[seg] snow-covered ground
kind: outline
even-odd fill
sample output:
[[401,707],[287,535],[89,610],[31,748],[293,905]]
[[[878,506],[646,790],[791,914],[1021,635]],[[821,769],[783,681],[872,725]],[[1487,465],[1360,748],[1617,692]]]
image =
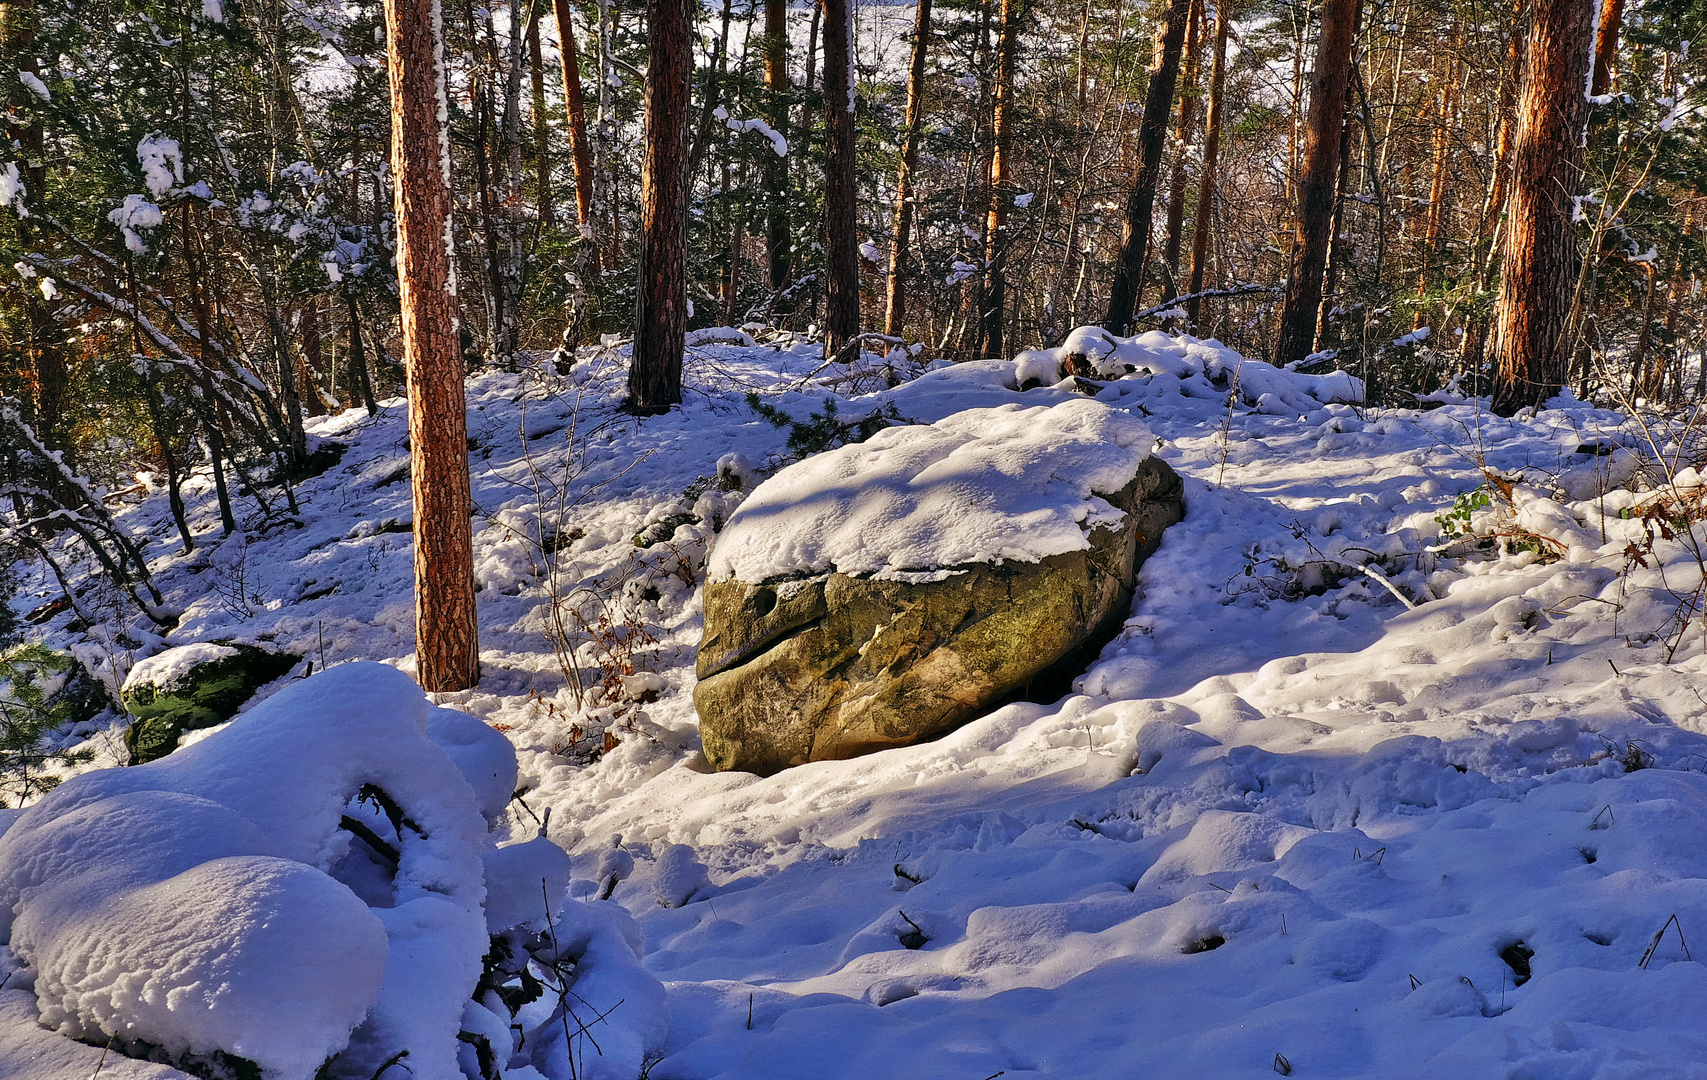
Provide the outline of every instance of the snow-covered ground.
[[[1690,460],[1642,464],[1670,447],[1662,428],[1576,403],[1507,421],[1463,401],[1420,412],[1321,403],[1352,388],[1349,380],[1290,375],[1208,344],[1154,334],[1107,349],[1074,342],[1111,381],[1055,384],[1057,353],[942,367],[890,389],[819,369],[813,344],[720,344],[701,334],[689,360],[684,408],[639,422],[615,411],[623,374],[609,356],[469,381],[483,677],[477,689],[435,698],[505,732],[518,749],[522,794],[509,810],[513,838],[533,837],[541,819],[572,858],[571,897],[610,896],[639,920],[647,968],[665,984],[671,1024],[652,1079],[1205,1077],[1707,1077],[1707,971],[1688,950],[1707,946],[1707,746],[1701,621],[1683,623],[1703,575],[1672,516],[1641,513],[1655,499],[1689,503],[1701,490]],[[1009,705],[934,743],[759,777],[705,769],[691,697],[706,549],[757,477],[787,454],[786,435],[746,404],[747,391],[802,421],[834,400],[839,422],[878,412],[929,423],[964,409],[1098,400],[1139,417],[1187,484],[1187,515],[1146,564],[1127,627],[1059,702]],[[394,401],[374,420],[358,410],[313,422],[314,435],[349,446],[337,466],[300,486],[301,527],[255,529],[222,543],[206,476],[189,493],[200,553],[180,556],[159,488],[125,506],[121,520],[147,534],[162,589],[186,614],[168,639],[72,636],[62,615],[45,629],[111,680],[161,645],[230,638],[294,651],[321,668],[369,659],[409,668],[413,643],[404,410]],[[0,1078],[86,1080],[103,1052],[36,1027],[33,995],[0,987]],[[552,593],[595,616],[555,635],[581,641],[581,702],[566,680],[547,623]],[[173,1069],[108,1057],[106,1077],[173,1077]]]

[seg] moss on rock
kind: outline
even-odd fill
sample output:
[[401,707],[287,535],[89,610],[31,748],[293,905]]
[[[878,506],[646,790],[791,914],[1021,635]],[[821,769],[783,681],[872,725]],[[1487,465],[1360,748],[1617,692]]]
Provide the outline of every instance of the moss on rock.
[[173,664],[174,649],[149,660],[162,662],[145,669],[141,664],[121,690],[121,702],[132,720],[125,737],[131,764],[141,764],[170,754],[185,731],[209,727],[229,720],[259,688],[287,673],[301,658],[293,654],[271,652],[252,645],[222,642],[180,647],[199,651]]
[[1183,517],[1182,484],[1167,464],[1151,457],[1126,487],[1105,497],[1127,514],[1118,527],[1092,529],[1089,548],[1036,561],[958,566],[942,580],[915,582],[863,578],[833,573],[824,578],[758,585],[737,581],[714,582],[705,587],[705,626],[695,694],[705,752],[713,768],[769,774],[808,761],[846,758],[943,734],[1014,695],[1064,661],[1079,661],[1089,648],[1100,648],[1120,627],[1131,603],[1136,567],[1159,543],[1162,529]]

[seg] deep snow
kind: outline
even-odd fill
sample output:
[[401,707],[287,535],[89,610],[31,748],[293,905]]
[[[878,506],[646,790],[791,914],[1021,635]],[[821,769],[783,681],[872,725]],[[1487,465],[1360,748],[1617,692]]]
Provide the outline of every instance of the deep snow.
[[[941,367],[886,390],[881,372],[819,371],[812,343],[696,345],[683,409],[638,423],[614,411],[623,375],[609,355],[469,382],[484,674],[479,688],[436,700],[502,729],[519,749],[521,799],[509,808],[513,839],[531,838],[549,808],[549,836],[570,851],[573,904],[610,894],[639,919],[646,967],[666,985],[670,1027],[653,1079],[734,1078],[1264,1076],[1569,1078],[1707,1075],[1707,970],[1688,956],[1707,924],[1707,747],[1700,625],[1677,623],[1702,574],[1686,546],[1660,536],[1642,568],[1625,551],[1645,548],[1644,500],[1693,497],[1695,475],[1641,464],[1667,445],[1663,430],[1575,402],[1509,422],[1461,401],[1422,413],[1327,403],[1356,389],[1347,379],[1295,376],[1204,343],[1153,334],[1088,350],[1111,382],[1053,381],[1064,353]],[[749,388],[803,420],[836,392],[843,419],[885,409],[927,424],[965,409],[1097,401],[1140,419],[1187,482],[1188,513],[1145,566],[1127,627],[1061,702],[1010,705],[938,741],[847,762],[813,763],[766,779],[704,770],[690,697],[707,547],[745,495],[714,482],[782,459],[785,437],[744,405]],[[302,528],[258,529],[221,543],[205,475],[189,493],[202,554],[178,556],[159,488],[121,514],[150,546],[168,601],[188,609],[168,641],[48,632],[113,680],[161,645],[231,637],[291,648],[323,668],[373,658],[408,668],[412,641],[404,416],[396,401],[375,421],[355,411],[313,423],[316,436],[350,444],[338,466],[301,487]],[[555,565],[560,596],[582,585],[640,618],[650,639],[607,635],[615,695],[578,709],[544,634],[545,579]],[[0,1077],[85,1080],[102,1052],[37,1028],[32,995],[0,988]],[[162,1067],[108,1058],[108,1077],[175,1076]],[[1488,476],[1523,479],[1479,508],[1467,497]],[[640,1010],[619,1006],[603,1022],[614,1039]],[[595,644],[583,651],[584,683],[600,683]],[[1516,544],[1502,555],[1472,542],[1493,532]]]

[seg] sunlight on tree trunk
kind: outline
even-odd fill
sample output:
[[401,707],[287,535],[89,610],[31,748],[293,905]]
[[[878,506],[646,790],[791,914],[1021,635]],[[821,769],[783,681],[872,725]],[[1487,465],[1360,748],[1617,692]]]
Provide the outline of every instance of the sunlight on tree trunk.
[[1115,334],[1125,333],[1141,299],[1154,204],[1171,107],[1192,0],[1171,0],[1158,33],[1154,62],[1146,95],[1139,135],[1140,158],[1129,197],[1104,326]]
[[1297,189],[1296,223],[1285,299],[1281,314],[1274,363],[1283,366],[1304,361],[1314,346],[1332,223],[1347,88],[1360,5],[1359,0],[1326,0],[1322,9],[1320,38],[1311,84],[1309,115]]
[[438,5],[434,0],[387,0],[388,58],[393,120],[392,168],[396,181],[397,258],[405,363],[407,369],[412,488],[414,508],[417,676],[424,689],[437,692],[465,689],[478,681],[478,627],[476,621],[470,517],[472,507],[467,456],[467,422],[451,242],[450,147],[444,116],[445,91]]
[[1581,136],[1588,112],[1585,96],[1593,22],[1593,8],[1580,0],[1536,0],[1533,8],[1512,162],[1509,222],[1497,312],[1498,351],[1493,403],[1496,411],[1507,415],[1553,396],[1563,384],[1573,343],[1565,339],[1578,253],[1572,214],[1582,170]]

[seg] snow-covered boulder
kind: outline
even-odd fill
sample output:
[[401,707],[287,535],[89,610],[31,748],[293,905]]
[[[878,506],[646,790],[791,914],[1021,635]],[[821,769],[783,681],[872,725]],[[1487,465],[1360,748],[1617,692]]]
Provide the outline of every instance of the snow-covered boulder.
[[172,753],[184,731],[208,727],[228,720],[258,689],[288,672],[301,659],[295,655],[274,653],[252,645],[227,642],[199,642],[171,648],[141,661],[131,669],[121,690],[121,701],[133,720],[125,737],[132,764],[145,763]]
[[1126,615],[1137,566],[1184,511],[1179,479],[1165,463],[1149,456],[1152,434],[1135,416],[1087,399],[1052,406],[971,409],[929,425],[899,427],[786,468],[757,488],[731,518],[711,555],[696,697],[706,755],[715,768],[770,773],[805,761],[845,758],[949,731],[1103,638]]

